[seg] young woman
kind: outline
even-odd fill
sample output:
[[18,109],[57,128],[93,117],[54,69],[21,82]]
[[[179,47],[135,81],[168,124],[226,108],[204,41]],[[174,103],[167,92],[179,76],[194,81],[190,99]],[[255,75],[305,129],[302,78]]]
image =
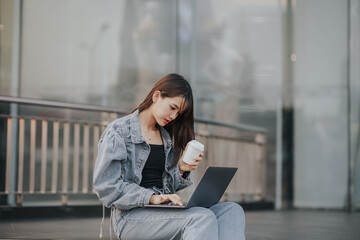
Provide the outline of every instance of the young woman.
[[243,209],[238,204],[229,202],[219,203],[209,208],[194,207],[189,209],[176,209],[144,208],[144,204],[155,204],[171,202],[178,205],[182,205],[182,201],[176,192],[191,185],[190,171],[196,170],[199,163],[202,159],[203,153],[194,158],[196,164],[188,165],[182,161],[182,154],[188,142],[194,138],[193,96],[191,86],[182,76],[175,74],[169,74],[158,81],[143,102],[129,115],[114,121],[108,126],[102,135],[98,145],[98,154],[94,171],[94,179],[93,184],[99,198],[104,205],[112,208],[111,218],[115,232],[120,239],[165,239],[207,240],[218,239],[226,240],[239,239],[244,239],[245,218]]

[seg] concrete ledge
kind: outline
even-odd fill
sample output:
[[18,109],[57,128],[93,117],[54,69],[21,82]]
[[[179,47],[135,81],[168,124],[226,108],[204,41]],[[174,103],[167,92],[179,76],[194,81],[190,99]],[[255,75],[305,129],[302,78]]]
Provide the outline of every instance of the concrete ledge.
[[[98,217],[102,217],[102,205],[91,205],[89,206],[49,206],[43,207],[39,206],[33,207],[18,207],[0,206],[0,221],[13,220],[35,219],[64,218],[81,218]],[[274,204],[271,202],[267,202],[263,202],[241,203],[240,204],[245,211],[270,210],[274,210]],[[105,209],[106,216],[110,216],[110,209]]]
[[[91,206],[50,206],[42,207],[38,206],[34,207],[16,207],[0,206],[0,221],[7,220],[37,219],[46,218],[70,218],[93,217],[97,217],[102,216],[102,206],[98,205]],[[109,209],[106,209],[106,214],[109,215]]]

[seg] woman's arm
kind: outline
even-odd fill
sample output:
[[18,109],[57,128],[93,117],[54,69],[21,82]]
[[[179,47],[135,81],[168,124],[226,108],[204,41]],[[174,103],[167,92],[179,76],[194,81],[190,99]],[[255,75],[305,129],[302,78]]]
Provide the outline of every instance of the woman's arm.
[[196,170],[204,154],[202,152],[199,156],[194,158],[194,162],[196,162],[192,165],[190,165],[181,160],[183,156],[180,159],[178,164],[174,167],[175,183],[175,191],[179,191],[191,185],[192,183],[190,177],[190,171]]
[[127,160],[127,152],[124,140],[118,133],[111,129],[104,133],[98,145],[98,154],[95,166],[93,184],[97,194],[100,200],[105,206],[109,207],[113,205],[120,209],[127,210],[136,207],[141,207],[145,204],[149,204],[149,201],[154,191],[141,187],[133,182],[125,182],[122,178],[121,173],[124,171],[122,162]]

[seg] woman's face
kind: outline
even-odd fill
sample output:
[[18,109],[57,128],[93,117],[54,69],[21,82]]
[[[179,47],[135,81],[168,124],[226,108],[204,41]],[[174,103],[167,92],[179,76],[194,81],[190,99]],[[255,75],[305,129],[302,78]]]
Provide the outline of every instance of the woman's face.
[[166,125],[170,122],[177,118],[177,117],[180,113],[180,111],[183,107],[184,101],[184,97],[162,97],[159,91],[156,91],[153,96],[153,104],[151,105],[152,113],[157,123],[162,127]]

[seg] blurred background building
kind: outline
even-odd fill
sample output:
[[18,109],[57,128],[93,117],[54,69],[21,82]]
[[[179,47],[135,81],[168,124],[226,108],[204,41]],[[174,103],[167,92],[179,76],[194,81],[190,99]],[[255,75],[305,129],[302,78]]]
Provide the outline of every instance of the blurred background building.
[[[304,208],[347,209],[354,210],[360,208],[360,13],[360,0],[181,0],[76,0],[0,0],[0,98],[0,134],[0,180],[1,204],[6,206],[56,204],[63,204],[68,184],[64,179],[69,177],[69,192],[78,193],[80,186],[86,195],[72,195],[65,204],[92,204],[98,200],[91,190],[91,166],[81,161],[87,157],[94,159],[96,141],[86,142],[101,133],[102,124],[88,130],[86,124],[104,123],[104,112],[126,113],[138,105],[157,80],[169,73],[176,72],[188,79],[194,90],[198,134],[202,137],[215,135],[252,143],[261,146],[259,165],[249,165],[260,170],[261,196],[248,198],[245,190],[236,191],[236,186],[243,189],[250,184],[251,175],[245,177],[248,167],[241,159],[247,158],[241,150],[225,157],[221,153],[215,161],[223,161],[223,166],[235,161],[244,169],[232,193],[241,195],[238,201],[271,201],[278,209],[291,207]],[[77,109],[74,104],[103,107],[103,112],[92,112]],[[214,156],[218,146],[217,142],[208,145]],[[54,177],[54,155],[60,171]],[[53,148],[55,140],[60,145],[57,153]],[[88,181],[83,171],[84,167],[90,172]],[[63,106],[55,108],[50,105],[55,102]],[[93,154],[84,157],[85,148]],[[64,169],[69,169],[69,175],[63,175]],[[232,137],[235,128],[239,133]]]

